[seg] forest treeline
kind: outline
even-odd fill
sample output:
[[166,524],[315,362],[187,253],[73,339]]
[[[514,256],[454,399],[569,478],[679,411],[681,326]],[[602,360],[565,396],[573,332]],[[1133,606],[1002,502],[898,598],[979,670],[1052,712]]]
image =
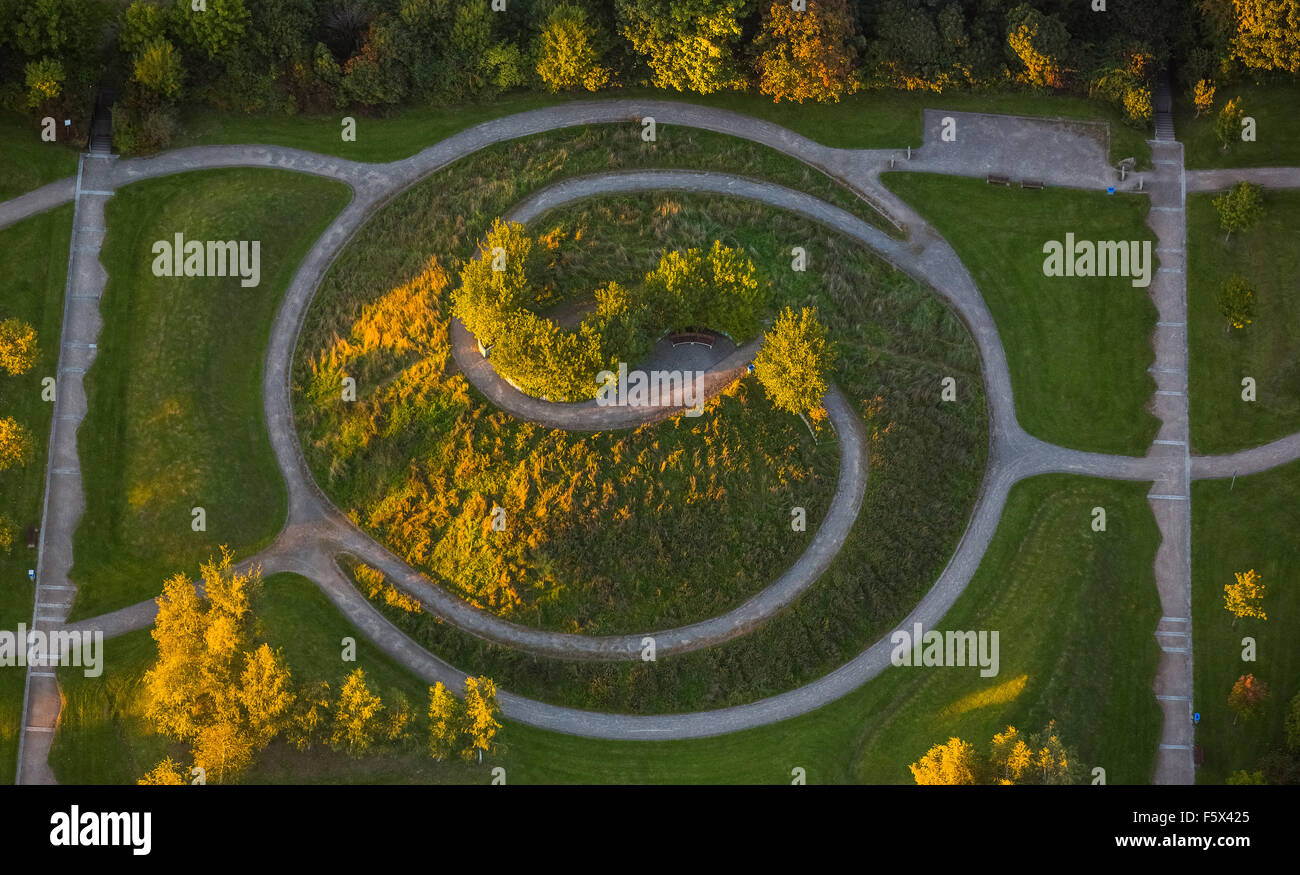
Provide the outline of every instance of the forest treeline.
[[165,147],[177,130],[181,102],[246,113],[382,112],[406,104],[444,105],[491,98],[506,91],[594,92],[616,87],[649,87],[688,93],[752,91],[780,101],[833,100],[862,89],[950,90],[1016,87],[1087,95],[1116,104],[1134,124],[1145,124],[1151,113],[1154,75],[1168,67],[1190,97],[1198,85],[1266,74],[1294,77],[1300,70],[1300,0],[741,0],[132,0],[0,0],[0,103],[33,116],[69,118],[84,132],[96,86],[105,76],[118,92],[114,133],[125,152]]

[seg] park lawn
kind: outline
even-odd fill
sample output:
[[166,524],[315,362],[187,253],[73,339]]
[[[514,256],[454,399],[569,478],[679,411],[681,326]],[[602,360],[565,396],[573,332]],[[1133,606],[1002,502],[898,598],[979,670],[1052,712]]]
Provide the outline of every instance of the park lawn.
[[[33,615],[33,587],[26,572],[36,566],[37,550],[27,548],[27,528],[41,525],[45,472],[53,404],[42,400],[42,379],[56,375],[73,211],[70,204],[27,219],[0,231],[0,320],[15,316],[37,329],[39,360],[28,373],[14,376],[0,370],[0,416],[15,418],[33,437],[33,452],[27,464],[0,472],[0,514],[13,525],[13,544],[7,551],[0,548],[0,629],[15,630],[18,623],[31,624]],[[26,671],[19,667],[0,668],[0,784],[13,782]]]
[[[1300,226],[1300,192],[1268,190],[1264,195],[1266,206],[1260,224],[1225,241],[1213,203],[1216,194],[1196,194],[1187,199],[1189,255],[1187,275],[1190,367],[1189,379],[1192,450],[1204,454],[1226,453],[1265,443],[1300,430],[1300,356],[1295,338],[1300,337],[1300,290],[1296,289],[1300,268],[1300,248],[1296,244],[1296,228]],[[1245,329],[1231,329],[1219,311],[1216,300],[1219,287],[1233,274],[1242,275],[1255,289],[1256,316]],[[1242,379],[1255,378],[1257,394],[1255,402],[1242,401]]]
[[[1187,169],[1291,166],[1300,165],[1300,119],[1295,110],[1300,104],[1300,86],[1293,81],[1263,84],[1219,85],[1216,92],[1216,102],[1213,111],[1196,118],[1192,107],[1185,97],[1177,103],[1175,120],[1178,139],[1184,144],[1184,161]],[[1225,154],[1214,132],[1214,119],[1227,101],[1240,97],[1243,114],[1256,120],[1256,141],[1242,142],[1239,134]]]
[[386,117],[358,118],[356,142],[341,141],[341,120],[348,112],[326,115],[235,115],[204,108],[191,111],[184,120],[185,132],[175,141],[174,146],[253,143],[294,147],[369,162],[386,162],[408,157],[457,132],[493,118],[568,102],[628,98],[671,100],[726,109],[782,125],[824,145],[839,148],[902,148],[921,145],[923,128],[922,111],[929,108],[1105,121],[1109,123],[1112,160],[1135,155],[1141,167],[1149,163],[1148,131],[1125,125],[1119,111],[1105,104],[1078,97],[1043,95],[1024,92],[938,94],[890,90],[866,91],[844,97],[837,103],[774,103],[764,95],[734,92],[704,95],[635,88],[575,96],[516,94],[489,102],[448,107],[417,107],[402,109]]
[[1156,261],[1154,234],[1144,223],[1148,200],[1052,188],[1037,192],[987,185],[984,181],[924,174],[884,174],[884,183],[921,213],[952,246],[973,277],[996,322],[1008,361],[1020,425],[1041,439],[1074,449],[1143,456],[1158,429],[1158,421],[1145,409],[1156,385],[1147,370],[1155,358],[1151,340],[1158,314],[1145,289],[1132,287],[1130,278],[1044,277],[1043,244],[1050,240],[1064,241],[1068,231],[1078,240],[1152,240],[1152,262]]
[[[6,158],[0,170],[0,201],[5,201],[59,179],[77,175],[78,151],[60,142],[48,143],[41,140],[39,125],[33,120],[9,111],[0,111],[0,154]],[[61,123],[57,130],[62,137]]]
[[[1196,742],[1205,754],[1197,775],[1198,783],[1222,784],[1233,771],[1260,769],[1260,760],[1270,748],[1284,745],[1283,719],[1286,706],[1300,690],[1300,650],[1295,633],[1300,624],[1300,589],[1297,585],[1296,533],[1300,530],[1300,461],[1270,471],[1232,479],[1197,481],[1192,486],[1192,606],[1196,709],[1202,715],[1196,730]],[[1234,581],[1233,573],[1255,569],[1267,590],[1262,604],[1268,619],[1234,619],[1224,608],[1224,586]],[[1236,726],[1226,701],[1237,677],[1250,672],[1269,686],[1269,694],[1260,716]],[[1242,661],[1242,639],[1248,635],[1257,641],[1257,662]]]
[[[226,544],[240,557],[268,544],[283,523],[287,500],[264,427],[260,378],[271,324],[283,292],[303,256],[350,196],[342,184],[313,177],[254,168],[193,173],[134,184],[119,191],[106,207],[108,232],[101,258],[110,278],[100,307],[104,320],[97,359],[85,378],[90,411],[78,435],[87,508],[75,536],[73,577],[80,587],[72,616],[83,619],[157,595],[165,578],[177,572],[196,574],[200,563]],[[158,239],[171,241],[177,232],[189,240],[257,240],[261,242],[261,284],[244,289],[239,278],[178,278],[153,276],[151,247]],[[192,508],[206,510],[206,532],[192,531]]]
[[[354,760],[325,750],[302,754],[278,742],[262,754],[247,780],[251,782],[488,782],[493,765],[505,765],[508,783],[788,783],[796,766],[805,769],[809,783],[912,783],[906,767],[935,743],[957,733],[982,749],[991,734],[1011,723],[1028,732],[1052,717],[1087,767],[1104,766],[1108,783],[1146,783],[1153,765],[1161,718],[1150,691],[1158,653],[1150,633],[1159,614],[1151,568],[1158,536],[1145,504],[1146,485],[1053,474],[1017,485],[980,570],[941,628],[1000,630],[1000,675],[985,680],[976,669],[891,669],[858,690],[809,714],[773,725],[714,738],[667,742],[622,742],[563,735],[507,721],[500,737],[504,750],[481,765],[432,764],[415,749]],[[181,758],[185,750],[151,734],[140,717],[140,679],[155,655],[152,642],[145,630],[108,642],[105,676],[89,680],[74,669],[60,670],[66,705],[51,760],[61,782],[130,782],[169,751]],[[331,679],[354,667],[339,661],[341,638],[352,637],[372,688],[403,691],[414,704],[427,695],[425,683],[393,664],[348,623],[310,581],[290,575],[269,577],[255,609],[266,640],[282,649],[296,679]],[[1091,508],[1107,508],[1108,532],[1091,532]],[[991,690],[1020,689],[1015,696],[990,696]]]
[[[58,673],[65,703],[49,761],[61,783],[98,784],[131,784],[169,754],[182,765],[190,763],[187,746],[153,732],[145,715],[143,676],[158,654],[148,629],[105,641],[105,667],[101,678],[86,678],[78,668],[64,667]],[[427,685],[388,658],[347,622],[311,580],[290,574],[268,576],[253,608],[262,627],[255,635],[281,650],[295,681],[304,684],[324,680],[337,692],[343,678],[356,668],[364,669],[369,689],[387,698],[400,690],[421,716],[427,708]],[[412,750],[357,759],[323,747],[301,753],[286,743],[276,742],[259,756],[244,783],[428,783],[489,781],[491,764],[436,763],[423,754],[423,734],[413,740]],[[341,660],[343,637],[352,637],[356,643],[355,663]]]

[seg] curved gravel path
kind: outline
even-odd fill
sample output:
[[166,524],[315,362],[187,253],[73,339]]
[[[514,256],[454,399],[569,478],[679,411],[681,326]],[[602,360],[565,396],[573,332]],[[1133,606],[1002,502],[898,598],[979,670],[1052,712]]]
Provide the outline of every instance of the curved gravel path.
[[[833,175],[913,233],[909,242],[894,240],[854,216],[799,192],[719,174],[664,173],[614,174],[565,181],[549,188],[547,197],[582,197],[634,183],[663,186],[673,182],[748,196],[809,216],[864,243],[889,262],[930,286],[956,309],[970,329],[980,351],[990,419],[990,456],[983,486],[973,517],[946,569],[900,627],[935,626],[965,589],[993,536],[1011,487],[1020,479],[1042,473],[1064,472],[1149,481],[1163,468],[1160,460],[1079,452],[1047,444],[1026,434],[1016,421],[1007,361],[992,319],[972,279],[950,247],[917,214],[877,183],[876,176],[894,152],[830,149],[774,124],[725,111],[673,102],[620,100],[553,107],[500,118],[465,130],[405,160],[375,166],[278,147],[203,147],[181,150],[149,159],[115,162],[114,186],[163,175],[219,167],[270,167],[327,176],[351,184],[355,196],[314,245],[294,275],[274,324],[264,375],[264,405],[273,447],[289,493],[289,519],[275,544],[254,559],[266,572],[293,571],[314,579],[347,617],[395,659],[421,676],[458,688],[466,675],[422,649],[394,627],[343,577],[333,559],[335,552],[352,552],[364,559],[384,550],[352,526],[317,490],[304,466],[292,416],[289,376],[297,336],[314,292],[336,255],[380,204],[440,167],[493,143],[574,125],[636,120],[651,114],[660,122],[708,129],[768,145]],[[877,675],[890,663],[887,635],[845,665],[804,687],[742,706],[689,714],[645,716],[594,713],[548,705],[503,692],[498,696],[506,717],[552,730],[602,738],[682,738],[718,735],[793,717],[838,699]],[[0,227],[71,199],[74,189],[64,180],[0,205]],[[73,625],[119,633],[149,626],[157,609],[151,601]],[[1287,438],[1273,451],[1249,457],[1252,464],[1272,466],[1300,453],[1300,442]],[[547,208],[539,192],[516,209]],[[1217,471],[1218,459],[1194,461],[1203,471]]]

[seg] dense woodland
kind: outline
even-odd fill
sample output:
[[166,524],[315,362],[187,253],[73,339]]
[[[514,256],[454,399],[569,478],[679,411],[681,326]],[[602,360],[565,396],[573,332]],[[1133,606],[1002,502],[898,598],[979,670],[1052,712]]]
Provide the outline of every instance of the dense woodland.
[[136,152],[166,146],[180,123],[180,105],[203,105],[240,113],[384,112],[406,104],[451,104],[490,98],[507,91],[591,92],[620,87],[648,87],[690,93],[749,90],[779,101],[830,100],[867,88],[926,90],[1021,88],[1087,95],[1118,105],[1135,125],[1150,118],[1155,74],[1169,68],[1188,97],[1216,83],[1300,73],[1300,0],[734,0],[132,0],[0,0],[0,102],[33,117],[66,116],[84,131],[97,85],[110,84],[118,97],[114,121],[120,149]]

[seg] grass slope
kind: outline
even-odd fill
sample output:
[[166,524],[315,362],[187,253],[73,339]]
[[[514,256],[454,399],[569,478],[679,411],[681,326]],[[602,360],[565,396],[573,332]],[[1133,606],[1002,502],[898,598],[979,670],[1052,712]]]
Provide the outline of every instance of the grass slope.
[[[1199,194],[1188,198],[1188,305],[1190,361],[1189,379],[1192,447],[1196,453],[1225,453],[1261,444],[1300,430],[1300,356],[1295,339],[1300,336],[1300,296],[1295,279],[1300,275],[1300,247],[1296,247],[1296,229],[1300,224],[1300,191],[1267,191],[1264,217],[1256,227],[1225,240],[1212,202],[1216,194]],[[1218,288],[1233,274],[1242,274],[1255,289],[1256,314],[1251,326],[1230,331],[1216,304]],[[1249,376],[1256,380],[1257,401],[1242,401],[1242,378]]]
[[[10,111],[0,111],[0,154],[6,158],[0,169],[0,201],[7,200],[62,178],[77,175],[77,150],[60,142],[48,143],[41,140],[39,126],[32,120]],[[62,135],[61,124],[58,135]]]
[[[109,203],[103,261],[110,277],[101,306],[104,319],[97,358],[86,378],[90,412],[78,435],[87,507],[76,534],[73,575],[80,587],[73,616],[88,617],[157,595],[166,576],[183,570],[191,574],[222,543],[244,555],[269,542],[283,521],[286,498],[262,420],[261,375],[271,321],[290,278],[306,251],[349,197],[348,189],[329,180],[264,170],[220,170],[154,180],[123,188]],[[154,277],[151,246],[180,232],[189,240],[260,240],[262,245],[261,284],[244,289],[238,277],[212,278]],[[191,531],[191,509],[206,509],[206,532]]]
[[[0,554],[0,629],[15,630],[19,622],[30,625],[33,614],[33,589],[26,572],[36,566],[37,550],[27,548],[27,527],[41,523],[48,442],[53,405],[41,399],[43,379],[57,372],[73,209],[70,205],[30,218],[0,232],[0,320],[16,316],[37,330],[39,357],[35,366],[25,374],[16,376],[0,371],[0,416],[11,416],[30,432],[34,446],[29,463],[0,472],[0,511],[16,528],[12,549]],[[0,784],[13,782],[26,672],[21,667],[0,668]]]
[[[1001,672],[992,679],[968,669],[891,669],[859,690],[808,715],[767,727],[710,739],[670,742],[610,742],[560,735],[508,722],[501,736],[506,748],[500,758],[511,783],[789,783],[794,767],[804,767],[811,783],[912,783],[906,767],[935,742],[958,733],[982,749],[990,734],[1010,723],[1026,730],[1054,717],[1087,766],[1102,765],[1109,783],[1145,783],[1154,761],[1160,716],[1150,692],[1157,654],[1150,632],[1159,611],[1151,569],[1158,536],[1144,503],[1145,486],[1062,475],[1036,478],[1016,486],[984,564],[941,628],[1001,630]],[[134,780],[162,756],[168,745],[148,732],[139,719],[139,678],[154,655],[147,631],[110,642],[105,677],[94,681],[67,669],[60,675],[67,702],[51,758],[62,782],[122,782]],[[267,639],[283,649],[296,678],[330,677],[344,670],[338,656],[341,637],[357,637],[359,663],[381,688],[400,688],[415,702],[423,700],[424,684],[391,664],[349,625],[309,582],[288,575],[269,578],[257,609]],[[304,755],[278,744],[265,751],[248,780],[255,782],[488,782],[492,758],[481,766],[435,765],[416,753],[352,760],[322,751]],[[1108,509],[1108,532],[1091,532],[1091,507]],[[994,695],[1013,681],[1017,695]]]
[[1021,93],[939,94],[885,90],[848,95],[836,103],[774,103],[763,95],[735,93],[692,95],[643,89],[616,89],[593,95],[570,97],[533,94],[506,97],[489,103],[446,107],[418,107],[401,110],[387,117],[358,119],[356,142],[341,141],[341,113],[336,116],[249,116],[226,114],[207,109],[194,110],[185,120],[185,131],[176,146],[255,143],[296,147],[374,163],[405,158],[459,131],[492,118],[569,102],[626,98],[673,100],[734,111],[782,125],[824,145],[841,148],[903,148],[922,144],[922,111],[926,108],[1108,121],[1114,161],[1133,155],[1143,164],[1149,162],[1150,148],[1145,141],[1150,132],[1127,126],[1115,108],[1082,98]]
[[[1295,111],[1300,102],[1300,85],[1293,83],[1221,85],[1217,87],[1215,108],[1210,112],[1196,119],[1193,108],[1184,100],[1176,107],[1176,127],[1179,139],[1184,145],[1185,166],[1189,169],[1215,168],[1291,166],[1300,164],[1300,118]],[[1240,97],[1243,114],[1256,120],[1256,140],[1252,142],[1234,141],[1228,151],[1224,152],[1214,132],[1214,120],[1226,101]]]
[[[1199,783],[1220,784],[1235,770],[1256,770],[1268,748],[1282,744],[1284,708],[1300,690],[1300,651],[1294,630],[1300,625],[1300,589],[1296,585],[1296,532],[1300,530],[1300,463],[1292,463],[1276,470],[1231,480],[1200,481],[1193,484],[1192,499],[1192,607],[1195,672],[1195,704],[1202,717],[1196,729],[1196,742],[1205,755],[1196,777]],[[1224,586],[1233,582],[1233,574],[1254,568],[1267,588],[1263,604],[1267,620],[1241,619],[1233,626],[1232,617],[1224,608]],[[1235,726],[1226,701],[1237,677],[1250,673],[1270,686],[1270,693],[1260,717]],[[1257,662],[1242,661],[1242,638],[1249,636],[1257,641]]]
[[1044,277],[1043,244],[1050,240],[1064,241],[1068,231],[1078,240],[1151,240],[1155,260],[1153,233],[1144,224],[1147,200],[1057,189],[1030,191],[991,186],[980,180],[892,172],[882,177],[889,187],[912,205],[945,237],[972,275],[997,324],[1010,367],[1018,420],[1027,431],[1045,440],[1076,449],[1143,456],[1159,425],[1146,408],[1155,386],[1147,369],[1154,359],[1151,339],[1157,313],[1145,290],[1133,287],[1129,278]]

